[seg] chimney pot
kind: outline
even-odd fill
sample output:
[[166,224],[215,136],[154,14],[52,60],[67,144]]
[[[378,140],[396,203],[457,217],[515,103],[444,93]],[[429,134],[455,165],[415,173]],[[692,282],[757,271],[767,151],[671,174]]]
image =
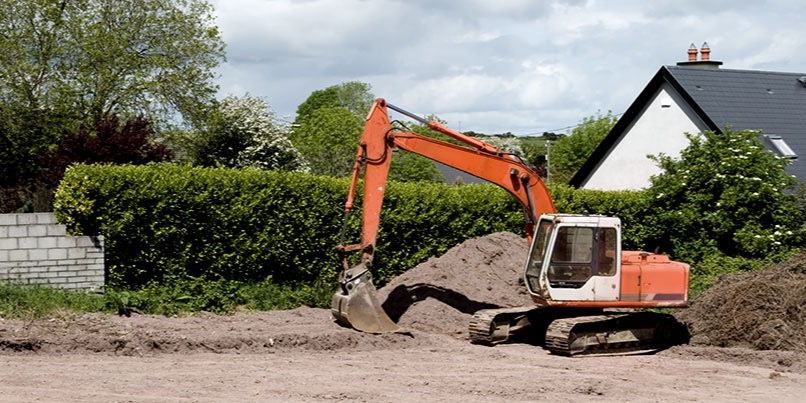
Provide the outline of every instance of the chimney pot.
[[[710,48],[705,41],[699,51],[696,46],[692,43],[688,50],[689,59],[685,62],[678,62],[677,66],[692,68],[718,69],[722,62],[718,61],[710,61]],[[699,52],[701,55],[701,61],[696,59]]]
[[689,48],[688,51],[688,61],[691,62],[695,62],[697,61],[697,57],[698,51],[696,46],[692,43]]
[[704,42],[700,50],[701,56],[701,60],[704,61],[710,61],[710,49],[707,43],[708,42]]

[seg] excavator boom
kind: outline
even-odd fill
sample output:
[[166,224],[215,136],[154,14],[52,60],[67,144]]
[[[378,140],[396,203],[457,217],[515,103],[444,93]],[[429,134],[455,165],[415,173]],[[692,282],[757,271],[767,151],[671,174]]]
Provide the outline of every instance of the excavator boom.
[[[350,188],[345,206],[345,224],[353,208],[360,175],[364,171],[362,236],[360,244],[344,244],[344,229],[341,242],[337,248],[344,267],[339,277],[340,289],[334,296],[331,310],[335,319],[342,324],[369,333],[394,332],[399,328],[385,313],[378,302],[371,272],[382,204],[394,147],[418,154],[486,180],[505,189],[517,199],[523,208],[525,219],[525,234],[530,243],[535,230],[537,219],[542,214],[556,212],[553,203],[545,185],[534,170],[520,159],[478,139],[470,137],[436,122],[426,120],[388,103],[383,99],[377,99],[369,112],[356,155]],[[431,129],[447,135],[465,145],[458,145],[419,134],[395,130],[390,121],[388,108],[427,125]],[[360,261],[352,266],[348,260],[348,252],[361,251]]]

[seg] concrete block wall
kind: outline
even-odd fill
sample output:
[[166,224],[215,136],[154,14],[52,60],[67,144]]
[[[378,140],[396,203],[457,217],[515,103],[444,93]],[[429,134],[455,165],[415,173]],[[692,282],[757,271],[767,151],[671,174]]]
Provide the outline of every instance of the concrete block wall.
[[57,224],[53,213],[29,213],[27,214],[0,214],[0,281],[7,281],[23,284],[36,284],[75,290],[102,292],[104,285],[104,241],[102,236],[67,236],[65,225]]

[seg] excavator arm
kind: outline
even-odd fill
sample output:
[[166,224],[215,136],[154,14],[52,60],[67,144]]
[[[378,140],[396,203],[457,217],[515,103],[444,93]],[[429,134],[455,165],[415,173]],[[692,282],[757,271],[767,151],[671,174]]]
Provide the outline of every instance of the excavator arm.
[[[353,208],[360,175],[364,171],[362,231],[361,243],[344,245],[344,229],[340,245],[336,248],[344,265],[339,279],[340,289],[334,296],[331,310],[336,321],[364,332],[377,333],[396,331],[399,327],[385,314],[377,300],[375,287],[372,283],[371,270],[383,199],[394,147],[418,154],[486,180],[505,189],[517,199],[523,208],[525,219],[525,235],[530,242],[534,231],[534,226],[540,214],[556,212],[553,203],[546,187],[535,171],[518,158],[482,141],[465,135],[436,122],[426,120],[388,103],[382,99],[377,99],[369,112],[356,156],[350,188],[345,206],[345,225]],[[462,146],[414,133],[395,130],[389,118],[388,108],[425,124],[431,129],[449,136],[466,145]],[[352,267],[348,261],[347,253],[361,251],[360,263]]]

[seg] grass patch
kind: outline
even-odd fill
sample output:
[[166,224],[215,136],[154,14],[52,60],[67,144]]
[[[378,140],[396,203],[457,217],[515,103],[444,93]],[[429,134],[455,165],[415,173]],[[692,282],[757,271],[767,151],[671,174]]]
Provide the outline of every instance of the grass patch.
[[302,306],[328,308],[335,288],[328,282],[318,281],[312,284],[279,285],[268,279],[259,283],[248,283],[224,280],[213,281],[194,279],[174,282],[170,284],[150,284],[138,290],[121,290],[109,289],[102,295],[37,286],[26,286],[11,284],[0,284],[0,317],[10,318],[36,319],[94,312],[104,312],[128,315],[135,313],[171,316],[178,316],[203,311],[219,314],[230,314],[246,311],[264,311],[290,309]]
[[9,318],[15,318],[38,319],[46,317],[62,316],[66,313],[98,312],[103,310],[105,305],[104,297],[94,294],[52,288],[40,286],[25,286],[5,283],[0,285],[0,317]]

